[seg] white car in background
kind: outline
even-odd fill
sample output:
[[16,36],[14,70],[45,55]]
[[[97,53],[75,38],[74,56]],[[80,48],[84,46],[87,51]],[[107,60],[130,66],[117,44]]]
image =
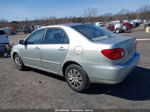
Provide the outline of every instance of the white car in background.
[[102,27],[105,25],[101,22],[97,22],[96,21],[95,26]]
[[122,32],[123,28],[122,30],[122,24],[120,23],[116,23],[115,25],[114,23],[114,28],[116,33],[118,33]]

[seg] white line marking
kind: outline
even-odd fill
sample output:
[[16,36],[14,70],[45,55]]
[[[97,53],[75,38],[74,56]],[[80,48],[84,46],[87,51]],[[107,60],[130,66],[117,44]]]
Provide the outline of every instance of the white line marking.
[[143,41],[150,40],[150,39],[135,39],[138,41]]

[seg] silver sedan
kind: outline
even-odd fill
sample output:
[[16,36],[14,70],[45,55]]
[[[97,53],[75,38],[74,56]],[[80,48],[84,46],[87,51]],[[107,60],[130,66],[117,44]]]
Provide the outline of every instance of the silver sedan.
[[133,70],[137,63],[140,57],[140,54],[136,52],[136,39],[131,37],[125,37],[117,35],[102,28],[93,25],[87,24],[68,24],[64,25],[55,25],[51,26],[43,27],[35,31],[26,38],[24,40],[20,40],[18,45],[14,46],[12,50],[11,55],[18,69],[22,70],[26,67],[30,67],[38,69],[59,75],[64,76],[69,86],[74,90],[78,92],[85,92],[89,87],[90,83],[99,83],[112,84],[116,84],[124,80],[127,75]]

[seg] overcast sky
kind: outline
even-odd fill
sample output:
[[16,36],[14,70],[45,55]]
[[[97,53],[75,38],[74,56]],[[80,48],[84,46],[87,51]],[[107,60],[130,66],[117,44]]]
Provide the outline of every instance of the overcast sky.
[[10,21],[17,20],[25,20],[25,18],[31,19],[47,17],[54,16],[58,17],[58,18],[62,17],[77,16],[75,17],[82,16],[83,14],[85,9],[90,8],[96,8],[98,12],[98,15],[101,15],[105,13],[116,13],[120,11],[122,9],[128,9],[132,11],[134,11],[138,8],[145,5],[150,5],[150,0],[0,0],[0,19],[6,19]]

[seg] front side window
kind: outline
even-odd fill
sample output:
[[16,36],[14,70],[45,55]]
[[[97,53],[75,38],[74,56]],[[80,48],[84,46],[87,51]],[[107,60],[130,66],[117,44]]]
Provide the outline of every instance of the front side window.
[[65,32],[61,29],[53,28],[49,29],[48,29],[46,34],[45,37],[44,44],[65,44],[69,43],[68,37]]
[[42,42],[43,37],[44,35],[45,29],[41,29],[37,31],[32,34],[28,37],[26,42],[29,44],[41,44]]
[[97,41],[108,38],[113,38],[111,37],[117,36],[117,35],[109,31],[99,27],[92,25],[79,25],[75,26],[72,26],[72,28],[73,28],[82,34],[89,39],[93,41]]

